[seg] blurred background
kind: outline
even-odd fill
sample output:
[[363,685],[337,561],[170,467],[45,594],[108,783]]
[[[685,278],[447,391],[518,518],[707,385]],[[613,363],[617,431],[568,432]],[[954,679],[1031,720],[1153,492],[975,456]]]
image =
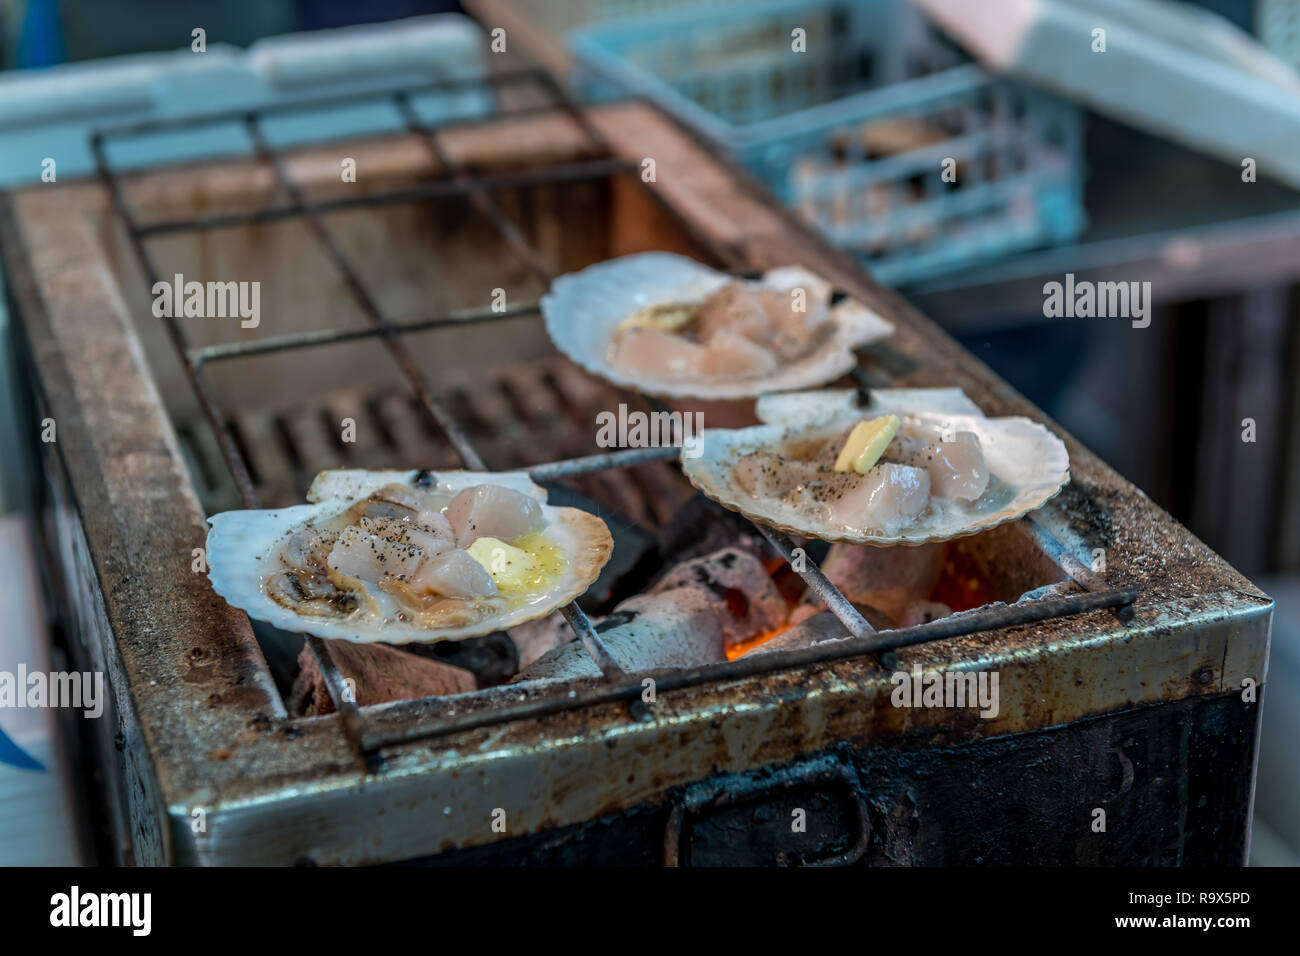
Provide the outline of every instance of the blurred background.
[[[1300,377],[1300,322],[1296,321],[1300,245],[1300,0],[1043,0],[1023,23],[1009,3],[992,18],[957,0],[770,0],[480,0],[466,3],[485,21],[528,25],[511,33],[590,101],[638,92],[717,142],[779,197],[805,215],[1276,599],[1251,862],[1260,865],[1300,863],[1300,763],[1286,742],[1300,736]],[[460,4],[406,0],[214,0],[180,3],[169,0],[9,0],[0,9],[0,188],[31,183],[41,174],[30,153],[52,137],[82,137],[93,119],[82,99],[96,83],[93,60],[132,56],[132,68],[166,70],[157,54],[189,47],[193,28],[203,27],[210,48],[244,48],[265,37],[459,10]],[[1068,274],[1094,281],[1151,282],[1150,325],[1137,329],[1127,318],[1045,318],[1043,286]],[[0,512],[20,513],[26,480],[13,427],[12,356],[0,353]],[[825,42],[817,71],[796,75],[760,54],[792,8],[808,19],[810,44]],[[1,556],[7,620],[18,619],[14,595],[37,593],[13,531]],[[1238,144],[1245,132],[1268,129],[1269,152],[1247,157]],[[1078,27],[1105,23],[1107,49],[1077,42]],[[193,90],[166,105],[170,111],[205,108],[206,93]],[[947,156],[958,156],[958,188],[932,175]],[[15,78],[69,76],[61,89],[22,87]],[[1111,86],[1097,80],[1096,55],[1112,57]],[[59,166],[61,178],[89,174],[75,159]],[[46,849],[76,858],[75,840]],[[1247,418],[1254,423],[1255,442],[1242,441]]]

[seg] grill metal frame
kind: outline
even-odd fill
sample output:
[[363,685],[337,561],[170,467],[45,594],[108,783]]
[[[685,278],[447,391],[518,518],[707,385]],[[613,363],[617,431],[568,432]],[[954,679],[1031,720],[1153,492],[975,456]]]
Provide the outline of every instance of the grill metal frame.
[[[321,218],[323,213],[454,195],[466,196],[545,286],[555,279],[542,258],[492,197],[493,189],[524,185],[542,185],[635,172],[635,165],[615,157],[601,133],[548,73],[534,68],[419,86],[279,105],[268,110],[201,114],[97,129],[90,136],[96,170],[129,237],[132,250],[150,286],[162,279],[144,243],[149,237],[294,218],[303,220],[369,321],[369,327],[316,331],[192,348],[176,316],[164,316],[168,334],[246,508],[260,507],[248,464],[203,372],[209,362],[376,337],[383,343],[431,423],[444,435],[468,470],[486,470],[488,466],[400,340],[405,333],[538,314],[537,303],[520,304],[505,311],[467,310],[399,323],[386,316]],[[258,160],[270,167],[290,203],[242,212],[138,223],[105,148],[108,140],[232,121],[242,121]],[[331,103],[386,99],[400,112],[407,132],[422,142],[447,179],[413,189],[391,190],[363,197],[312,202],[290,175],[280,153],[268,143],[259,122],[268,112],[313,111]],[[793,542],[785,534],[756,525],[775,553],[788,561],[843,625],[851,638],[834,644],[688,668],[658,676],[656,686],[665,691],[880,653],[888,665],[893,649],[1107,608],[1123,620],[1132,619],[1135,588],[1105,589],[1080,568],[1065,569],[1085,592],[1021,606],[981,608],[962,617],[878,634],[812,560],[792,561]],[[506,87],[532,82],[551,99],[544,109],[564,111],[580,126],[600,160],[554,165],[527,174],[480,176],[457,165],[441,145],[438,128],[422,123],[410,103],[410,96],[427,90],[481,88],[489,96]],[[627,702],[634,717],[643,718],[642,684],[617,666],[587,615],[573,602],[561,611],[604,677],[602,686],[587,690],[570,683],[523,704],[446,718],[396,732],[375,731],[349,694],[322,638],[305,637],[352,747],[365,767],[375,768],[377,755],[384,747],[449,736],[458,732],[615,701]],[[630,449],[540,464],[526,469],[536,481],[638,464],[646,460],[677,457],[676,448]],[[707,242],[716,264],[737,274],[747,273],[714,243]],[[859,364],[853,374],[863,392],[877,384]],[[529,109],[489,113],[485,120],[516,116]],[[1036,525],[1035,536],[1050,538],[1050,534]],[[1058,542],[1055,553],[1068,553]]]
[[[111,195],[99,181],[40,186],[0,196],[0,233],[21,365],[30,370],[31,420],[58,419],[58,444],[40,444],[51,585],[75,662],[104,672],[113,690],[105,718],[84,728],[102,771],[118,860],[141,863],[367,863],[460,851],[455,856],[647,822],[659,854],[673,802],[691,809],[694,782],[806,763],[809,754],[839,752],[851,758],[850,785],[868,794],[871,861],[1241,862],[1246,857],[1259,706],[1239,701],[1241,681],[1265,682],[1271,601],[1057,425],[1071,455],[1071,482],[1056,499],[1012,529],[1087,589],[1119,589],[1135,601],[1132,621],[1094,610],[959,636],[961,619],[937,622],[953,631],[906,631],[925,640],[896,650],[904,668],[996,668],[1002,675],[1002,712],[991,722],[946,711],[893,708],[882,653],[841,641],[844,658],[815,664],[787,651],[760,673],[756,659],[660,695],[643,722],[620,700],[580,695],[619,686],[598,679],[574,682],[575,703],[529,718],[507,708],[554,694],[528,684],[367,707],[348,729],[342,714],[294,719],[285,713],[246,618],[194,581],[188,555],[206,532],[192,483],[119,283],[139,270],[118,256],[112,240],[123,234]],[[654,142],[661,188],[649,196],[687,248],[734,272],[799,261],[896,323],[893,338],[860,354],[859,383],[960,386],[987,414],[1047,418],[925,318],[755,188],[749,176],[657,111],[634,104],[596,107],[585,114],[626,160]],[[246,190],[219,166],[158,175],[140,186],[170,209],[169,182],[208,195]],[[1073,835],[1082,808],[1118,800],[1110,838],[1082,846]],[[514,140],[482,142],[440,126],[447,143],[476,154],[527,162]],[[1035,760],[1052,748],[1060,776],[1035,786],[1022,760],[1006,762],[1008,747]],[[1026,786],[1025,835],[1008,843],[1004,797]],[[1117,747],[1130,747],[1137,779],[1125,795],[1109,787]],[[415,143],[370,152],[402,176]],[[548,120],[522,127],[568,145],[572,132]],[[956,782],[943,800],[917,805],[927,780]],[[595,463],[580,459],[547,464],[547,476],[578,473]],[[1090,573],[1083,557],[1098,544],[1107,548],[1107,571]],[[510,809],[507,835],[486,826],[492,806]],[[471,311],[391,326],[451,326]],[[312,333],[257,350],[312,347]],[[380,334],[371,326],[339,333],[339,342]],[[225,360],[221,345],[208,347],[197,364]],[[900,820],[881,812],[893,805],[917,810]],[[1131,749],[1128,735],[1151,746],[1145,759]],[[527,183],[538,172],[505,173]]]

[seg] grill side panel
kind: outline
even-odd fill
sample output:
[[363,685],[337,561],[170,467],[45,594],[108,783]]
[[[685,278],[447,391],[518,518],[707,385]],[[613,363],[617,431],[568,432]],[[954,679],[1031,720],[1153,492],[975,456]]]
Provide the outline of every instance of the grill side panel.
[[[869,843],[857,866],[1089,865],[1094,866],[1238,866],[1246,863],[1249,832],[1249,782],[1256,749],[1256,723],[1262,701],[1244,704],[1237,693],[1171,703],[955,748],[890,749],[841,747],[824,755],[847,767],[868,810]],[[849,850],[855,830],[850,799],[830,786],[779,787],[755,800],[687,817],[680,836],[683,864],[716,866],[788,863],[807,853],[810,862]],[[592,821],[411,862],[455,866],[661,866],[675,798]],[[807,812],[807,834],[791,832],[791,810]],[[748,781],[743,775],[714,783],[741,790]],[[781,771],[770,769],[747,776],[778,777]],[[1099,829],[1097,810],[1105,811],[1105,831]]]

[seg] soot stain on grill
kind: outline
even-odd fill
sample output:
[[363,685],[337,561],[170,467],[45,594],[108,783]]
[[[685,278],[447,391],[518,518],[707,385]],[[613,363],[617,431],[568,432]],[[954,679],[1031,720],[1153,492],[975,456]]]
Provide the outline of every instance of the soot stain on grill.
[[1095,541],[1098,545],[1108,547],[1116,543],[1112,520],[1112,508],[1103,507],[1098,499],[1112,496],[1106,490],[1092,485],[1085,485],[1073,478],[1066,489],[1069,493],[1065,500],[1072,530],[1086,540]]

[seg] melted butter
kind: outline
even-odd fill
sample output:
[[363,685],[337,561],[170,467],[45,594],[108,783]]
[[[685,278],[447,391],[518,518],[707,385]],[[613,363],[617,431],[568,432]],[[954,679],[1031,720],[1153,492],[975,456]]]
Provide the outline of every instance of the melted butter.
[[568,559],[565,550],[544,533],[532,533],[507,543],[527,554],[527,568],[492,569],[490,562],[485,564],[498,586],[499,593],[514,607],[542,598],[567,569]]
[[650,305],[636,311],[621,322],[616,331],[620,332],[635,328],[645,328],[656,329],[667,332],[679,332],[689,324],[698,310],[698,304],[673,302],[663,302]]

